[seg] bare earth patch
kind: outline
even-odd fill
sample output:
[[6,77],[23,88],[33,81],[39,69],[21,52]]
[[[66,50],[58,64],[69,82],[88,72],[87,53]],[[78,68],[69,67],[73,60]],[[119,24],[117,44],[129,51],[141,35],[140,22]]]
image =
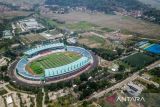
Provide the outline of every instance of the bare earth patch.
[[119,29],[128,30],[128,31],[140,33],[149,36],[147,37],[157,38],[157,36],[160,36],[160,25],[155,24],[148,22],[137,19],[127,16],[109,15],[108,15],[101,13],[90,14],[85,12],[71,12],[67,14],[45,14],[45,17],[47,17],[60,20],[67,21],[65,22],[69,24],[76,23],[82,21],[90,22],[91,23],[95,24],[99,26],[106,27],[114,29]]

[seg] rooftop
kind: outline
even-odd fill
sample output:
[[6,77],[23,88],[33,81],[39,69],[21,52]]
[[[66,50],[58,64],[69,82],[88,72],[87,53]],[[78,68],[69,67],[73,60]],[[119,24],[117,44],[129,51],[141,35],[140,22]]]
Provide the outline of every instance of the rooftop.
[[10,96],[6,97],[7,106],[8,105],[10,104],[13,103],[12,97]]
[[45,45],[34,48],[31,49],[25,52],[24,54],[29,55],[31,55],[42,50],[52,48],[59,46],[64,46],[64,44],[62,43],[56,43],[58,44],[53,44]]

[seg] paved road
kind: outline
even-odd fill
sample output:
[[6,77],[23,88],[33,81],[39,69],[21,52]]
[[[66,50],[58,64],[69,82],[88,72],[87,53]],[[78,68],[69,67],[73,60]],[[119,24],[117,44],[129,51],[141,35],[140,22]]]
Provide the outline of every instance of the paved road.
[[[118,83],[115,85],[100,92],[95,94],[95,95],[90,96],[90,98],[88,100],[95,98],[97,98],[101,97],[105,94],[111,91],[121,87],[129,82],[134,80],[140,76],[138,75],[141,70],[140,70],[138,71],[131,76],[122,81],[123,82]],[[160,64],[160,60],[159,60],[155,62],[154,63],[149,65],[150,66],[145,67],[149,70],[150,70],[156,67]]]
[[150,70],[153,69],[159,65],[160,65],[160,60],[157,61],[150,65],[146,67],[148,69],[146,70]]
[[117,89],[130,82],[131,81],[135,80],[138,76],[139,72],[134,73],[131,77],[129,77],[127,78],[121,82],[116,84],[117,85],[115,85],[100,92],[95,94],[96,95],[92,95],[88,100],[90,100],[94,98],[98,98],[103,96],[107,93],[113,90]]
[[45,102],[45,92],[43,87],[42,89],[43,96],[42,105],[44,107],[46,107]]
[[6,83],[0,84],[0,88],[3,88],[4,86],[10,84],[8,82]]

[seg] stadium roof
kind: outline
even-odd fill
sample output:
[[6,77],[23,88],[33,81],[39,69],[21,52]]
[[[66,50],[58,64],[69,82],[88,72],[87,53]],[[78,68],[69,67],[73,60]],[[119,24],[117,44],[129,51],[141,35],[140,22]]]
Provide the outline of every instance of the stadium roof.
[[63,43],[55,43],[57,44],[53,44],[45,45],[35,48],[29,50],[25,52],[24,53],[24,54],[29,55],[31,55],[35,53],[43,50],[52,48],[61,46],[65,46],[64,45]]
[[49,69],[45,69],[45,77],[57,76],[62,75],[68,73],[69,73],[78,69],[79,69],[85,65],[89,63],[89,59],[87,57],[83,57],[78,60],[72,63],[59,67]]

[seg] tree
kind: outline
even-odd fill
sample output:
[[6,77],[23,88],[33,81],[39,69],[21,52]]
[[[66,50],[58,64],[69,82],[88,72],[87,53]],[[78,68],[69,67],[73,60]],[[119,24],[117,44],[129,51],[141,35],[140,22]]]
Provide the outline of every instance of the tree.
[[80,75],[80,80],[83,81],[87,81],[89,77],[90,76],[86,74],[88,73],[82,73],[84,74]]
[[123,74],[115,74],[115,78],[117,81],[123,79]]
[[8,71],[7,70],[8,67],[6,66],[2,66],[1,69],[2,72]]
[[125,70],[125,66],[124,66],[120,64],[118,70],[120,71],[124,71]]
[[86,101],[83,101],[82,107],[83,106],[84,107],[88,107],[88,106],[90,103]]
[[36,101],[37,107],[42,107],[43,94],[41,89],[40,89],[36,96]]

